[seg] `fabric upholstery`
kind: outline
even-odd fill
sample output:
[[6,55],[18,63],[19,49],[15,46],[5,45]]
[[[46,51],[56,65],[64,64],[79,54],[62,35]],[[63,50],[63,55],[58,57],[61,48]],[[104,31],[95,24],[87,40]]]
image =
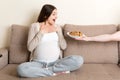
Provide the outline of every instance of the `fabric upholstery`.
[[68,46],[66,50],[64,52],[64,56],[73,55],[79,55],[83,56],[83,57],[85,61],[85,63],[117,63],[118,61],[118,47],[117,42],[102,42],[104,43],[98,42],[91,42],[77,41],[69,37],[68,36],[66,33],[72,31],[80,31],[86,35],[89,36],[93,36],[103,34],[110,33],[108,34],[113,33],[117,31],[117,26],[115,25],[76,25],[66,24],[63,29],[64,29],[64,34],[67,41]]
[[17,25],[12,25],[11,30],[11,37],[10,46],[9,51],[10,49],[9,53],[10,51],[9,56],[9,63],[21,63],[27,61],[28,61],[29,57],[29,53],[27,49],[27,45],[28,31],[29,30],[27,26]]
[[20,79],[17,74],[16,67],[17,69],[18,64],[10,64],[8,65],[1,70],[0,71],[0,80],[20,80]]

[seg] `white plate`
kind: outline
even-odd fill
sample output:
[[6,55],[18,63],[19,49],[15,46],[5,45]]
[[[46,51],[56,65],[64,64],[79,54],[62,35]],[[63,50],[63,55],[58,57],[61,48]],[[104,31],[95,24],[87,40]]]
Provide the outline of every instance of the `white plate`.
[[80,36],[76,36],[70,35],[70,32],[67,32],[67,35],[72,38],[80,38]]

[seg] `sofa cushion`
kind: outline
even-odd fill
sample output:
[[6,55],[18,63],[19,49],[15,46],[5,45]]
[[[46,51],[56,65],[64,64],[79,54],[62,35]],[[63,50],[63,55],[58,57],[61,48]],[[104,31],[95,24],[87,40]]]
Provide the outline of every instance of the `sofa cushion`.
[[79,79],[77,80],[119,80],[120,78],[119,73],[120,75],[120,69],[117,65],[113,64],[84,64],[83,67],[73,73],[75,73],[77,79],[75,80]]
[[28,31],[29,30],[27,26],[17,25],[13,24],[15,25],[12,25],[11,30],[11,38],[10,43],[9,54],[10,52],[9,57],[9,63],[21,63],[27,61],[28,61],[29,57],[28,59],[29,55],[29,53],[27,49],[27,45]]
[[73,55],[81,55],[84,59],[86,64],[87,63],[117,63],[118,61],[118,46],[117,42],[92,42],[78,41],[73,39],[69,37],[68,37],[66,33],[72,31],[80,31],[84,33],[85,35],[89,36],[93,36],[102,34],[106,34],[109,33],[109,34],[113,33],[117,31],[117,26],[115,25],[110,25],[112,24],[108,25],[77,25],[65,24],[63,28],[65,37],[67,41],[68,45],[66,50],[64,52],[64,56]]
[[0,80],[19,80],[19,78],[17,74],[17,70],[16,72],[17,69],[16,69],[18,65],[16,64],[10,64],[6,66],[0,71]]

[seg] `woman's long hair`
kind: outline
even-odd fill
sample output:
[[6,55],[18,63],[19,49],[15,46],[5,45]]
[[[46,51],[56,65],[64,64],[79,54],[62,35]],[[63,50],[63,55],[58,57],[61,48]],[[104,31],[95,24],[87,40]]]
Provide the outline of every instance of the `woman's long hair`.
[[43,22],[47,20],[51,14],[54,9],[56,9],[56,7],[52,5],[48,4],[45,4],[42,8],[40,14],[39,14],[37,22]]

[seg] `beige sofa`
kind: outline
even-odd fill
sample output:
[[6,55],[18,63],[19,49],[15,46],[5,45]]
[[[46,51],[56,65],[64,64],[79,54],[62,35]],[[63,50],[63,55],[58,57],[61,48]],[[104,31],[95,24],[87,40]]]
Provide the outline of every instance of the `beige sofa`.
[[27,40],[28,31],[28,27],[19,25],[12,25],[11,30],[11,39],[9,49],[0,49],[0,80],[120,80],[120,67],[117,65],[120,58],[120,43],[118,42],[91,42],[77,41],[71,38],[66,35],[67,32],[70,31],[78,30],[89,36],[91,36],[108,33],[113,33],[120,29],[118,25],[81,25],[65,24],[63,27],[63,32],[68,45],[67,49],[64,52],[64,56],[73,55],[79,55],[83,56],[84,60],[85,61],[83,65],[80,69],[70,73],[70,74],[59,75],[57,76],[52,77],[28,78],[22,78],[18,77],[16,70],[18,64],[28,61],[29,57],[29,53],[26,46]]

